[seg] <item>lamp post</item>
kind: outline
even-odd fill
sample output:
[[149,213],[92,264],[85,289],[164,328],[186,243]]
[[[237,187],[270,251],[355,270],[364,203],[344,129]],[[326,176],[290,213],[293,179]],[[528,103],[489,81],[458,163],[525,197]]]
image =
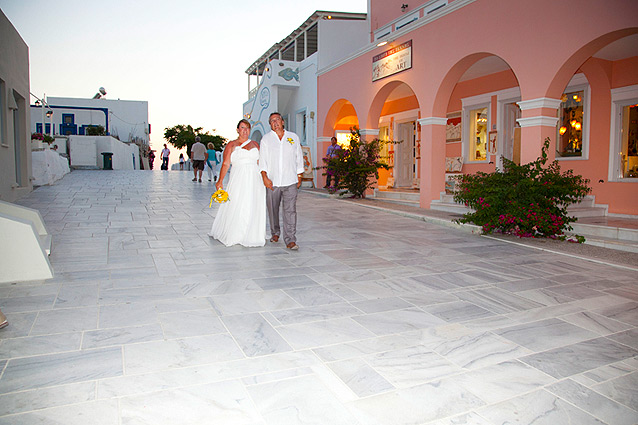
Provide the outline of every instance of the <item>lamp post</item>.
[[[45,135],[46,133],[46,125],[45,116],[50,119],[51,123],[50,124],[50,136],[53,137],[53,122],[51,118],[54,112],[49,106],[46,102],[46,94],[44,94],[42,99],[40,99],[36,96],[31,93],[32,96],[36,98],[35,106],[41,106],[42,112],[42,134]],[[45,108],[47,109],[45,113]]]

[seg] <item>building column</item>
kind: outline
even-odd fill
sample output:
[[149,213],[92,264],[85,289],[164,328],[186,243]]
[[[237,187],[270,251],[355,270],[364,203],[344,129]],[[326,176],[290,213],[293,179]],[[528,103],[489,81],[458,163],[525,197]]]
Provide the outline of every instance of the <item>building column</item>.
[[359,129],[359,133],[363,141],[369,141],[373,140],[378,137],[379,133],[379,129]]
[[548,160],[552,162],[555,158],[556,142],[556,127],[558,120],[558,109],[561,103],[561,99],[541,98],[530,100],[518,102],[523,116],[517,120],[521,127],[521,141],[520,154],[521,164],[529,163],[540,157],[544,140],[550,137],[550,147],[548,153]]
[[420,179],[420,207],[429,209],[432,200],[440,199],[440,193],[445,190],[445,147],[447,118],[441,117],[427,117],[418,120],[421,127],[421,148]]

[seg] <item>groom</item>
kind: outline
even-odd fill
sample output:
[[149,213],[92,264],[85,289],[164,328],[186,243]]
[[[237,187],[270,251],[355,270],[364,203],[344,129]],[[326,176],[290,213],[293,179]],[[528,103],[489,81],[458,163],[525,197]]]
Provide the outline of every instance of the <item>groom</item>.
[[301,185],[302,177],[304,170],[303,156],[299,137],[294,133],[285,130],[283,118],[280,113],[274,112],[269,116],[269,121],[272,131],[264,135],[260,143],[260,153],[259,164],[264,184],[267,189],[266,200],[272,237],[269,241],[274,243],[279,240],[281,232],[279,218],[280,203],[283,211],[283,237],[288,249],[297,250],[296,237],[296,223],[297,219],[296,204],[298,189]]

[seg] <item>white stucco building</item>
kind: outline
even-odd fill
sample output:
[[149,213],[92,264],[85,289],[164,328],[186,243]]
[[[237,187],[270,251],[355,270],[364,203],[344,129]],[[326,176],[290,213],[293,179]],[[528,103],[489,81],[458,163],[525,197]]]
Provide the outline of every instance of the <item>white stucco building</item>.
[[303,145],[310,149],[313,167],[322,162],[317,157],[322,157],[325,152],[317,152],[318,141],[316,136],[317,84],[317,75],[319,70],[342,59],[368,43],[366,13],[351,13],[316,11],[312,16],[280,42],[274,44],[247,69],[248,79],[249,100],[243,105],[243,114],[252,124],[251,138],[258,141],[270,128],[268,122],[269,114],[275,111],[281,113],[288,129],[298,134]]
[[28,105],[29,93],[29,52],[28,47],[17,31],[1,10],[0,13],[0,199],[11,202],[32,191],[31,172],[31,155],[29,127],[30,118]]
[[45,108],[40,104],[31,106],[31,132],[57,135],[86,135],[88,127],[97,126],[104,127],[106,134],[115,137],[123,142],[132,142],[148,147],[150,131],[151,130],[148,118],[148,101],[142,101],[75,98],[59,97],[47,97]]

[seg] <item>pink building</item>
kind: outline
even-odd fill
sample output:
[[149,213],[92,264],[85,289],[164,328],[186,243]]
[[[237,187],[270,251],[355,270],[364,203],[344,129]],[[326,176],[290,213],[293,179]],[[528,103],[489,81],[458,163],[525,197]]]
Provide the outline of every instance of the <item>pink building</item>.
[[563,169],[571,169],[589,179],[597,205],[606,205],[610,214],[638,215],[638,2],[634,0],[433,0],[419,4],[395,0],[369,0],[368,18],[370,43],[345,59],[319,70],[317,128],[320,153],[325,152],[331,136],[357,125],[365,137],[379,137],[403,141],[386,152],[395,166],[391,172],[380,175],[379,186],[419,188],[421,208],[431,208],[445,190],[446,162],[462,162],[461,173],[494,172],[501,156],[525,163],[538,158],[545,137],[551,139],[550,156],[559,160]]

